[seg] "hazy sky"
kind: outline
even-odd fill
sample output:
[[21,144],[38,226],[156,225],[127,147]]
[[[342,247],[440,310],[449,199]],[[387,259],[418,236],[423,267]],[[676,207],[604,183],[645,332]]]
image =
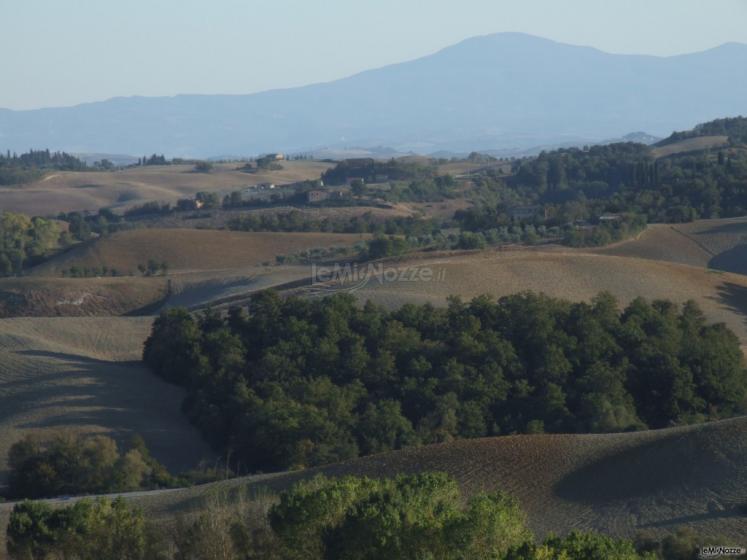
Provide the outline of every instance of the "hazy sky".
[[245,93],[335,79],[367,69],[422,56],[471,36],[504,31],[521,31],[565,42],[593,46],[609,52],[669,55],[706,49],[730,41],[747,42],[747,0],[260,0],[127,0],[0,0],[0,77],[0,107],[18,109],[66,105],[127,95],[173,95],[179,93]]

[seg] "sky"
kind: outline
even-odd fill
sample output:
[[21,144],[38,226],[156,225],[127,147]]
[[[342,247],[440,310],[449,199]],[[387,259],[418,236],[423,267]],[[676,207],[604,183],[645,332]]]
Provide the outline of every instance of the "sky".
[[246,0],[64,0],[0,0],[0,49],[3,61],[0,70],[0,108],[21,109],[70,105],[129,95],[168,96],[183,93],[246,93],[333,80],[368,69],[421,57],[472,36],[508,31],[520,31],[568,43],[592,46],[608,52],[666,56],[703,50],[728,42],[747,42],[747,0]]

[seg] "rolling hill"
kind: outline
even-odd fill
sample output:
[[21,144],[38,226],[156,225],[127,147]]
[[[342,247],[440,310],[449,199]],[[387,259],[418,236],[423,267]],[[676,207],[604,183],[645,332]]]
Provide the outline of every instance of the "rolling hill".
[[27,277],[16,278],[0,278],[0,317],[35,316],[39,317],[109,315],[120,315],[137,313],[166,297],[168,293],[167,280],[162,277],[115,277],[93,278]]
[[310,161],[288,161],[283,163],[283,170],[265,171],[250,174],[235,170],[239,164],[216,164],[210,173],[193,173],[193,165],[177,165],[134,167],[115,171],[54,172],[33,183],[0,188],[0,208],[7,211],[19,212],[31,215],[55,215],[60,212],[81,211],[96,211],[101,207],[125,208],[151,201],[175,203],[179,198],[192,198],[197,192],[208,191],[223,194],[265,182],[280,184],[316,179],[332,164]]
[[[405,260],[392,263],[393,270],[404,271],[404,281],[382,281],[375,277],[365,285],[343,282],[313,287],[310,293],[323,294],[338,290],[352,291],[361,301],[371,300],[392,308],[410,302],[444,305],[449,295],[455,294],[467,299],[484,293],[498,297],[528,290],[545,293],[551,296],[576,301],[587,301],[601,291],[610,291],[623,305],[640,296],[650,299],[668,299],[679,302],[695,299],[711,322],[725,322],[737,335],[747,350],[747,276],[710,270],[701,267],[630,257],[621,257],[555,248],[542,250],[509,250]],[[409,281],[412,271],[430,269],[431,281]]]
[[149,332],[152,318],[43,317],[0,319],[0,484],[4,484],[7,474],[5,461],[10,446],[28,433],[42,433],[61,429],[94,433],[106,433],[123,442],[134,434],[141,434],[157,458],[175,471],[195,467],[202,458],[212,460],[214,456],[207,445],[181,412],[182,390],[159,379],[139,363],[143,343]]
[[[522,435],[456,441],[380,454],[304,471],[255,476],[181,490],[131,494],[127,499],[145,509],[149,517],[169,523],[179,516],[199,511],[206,499],[215,494],[245,488],[262,496],[284,490],[298,480],[322,473],[328,476],[352,475],[378,477],[428,471],[445,471],[458,481],[467,495],[499,489],[515,495],[528,516],[529,525],[536,534],[566,533],[572,530],[595,530],[618,536],[631,537],[640,532],[663,535],[682,527],[690,527],[702,534],[737,539],[747,534],[747,517],[741,508],[747,500],[747,418],[645,432],[585,435]],[[0,515],[7,515],[9,506],[0,506]]]
[[158,263],[167,262],[170,274],[181,274],[200,271],[222,271],[242,269],[268,263],[274,264],[276,255],[291,255],[308,249],[352,246],[368,237],[360,234],[256,232],[243,232],[219,230],[165,229],[148,228],[124,231],[84,244],[64,253],[33,269],[33,276],[60,276],[62,270],[75,266],[80,268],[105,266],[115,268],[123,274],[130,272],[136,274],[140,265],[154,259]]
[[[163,304],[193,307],[238,293],[247,293],[308,277],[311,267],[304,265],[275,266],[275,255],[292,255],[314,248],[351,247],[368,237],[364,234],[237,232],[220,230],[164,229],[151,228],[124,231],[79,245],[32,269],[26,277],[0,278],[0,317],[89,316],[114,316],[153,313]],[[80,269],[100,269],[105,266],[110,270],[117,269],[118,276],[71,278],[62,275],[73,267]],[[141,276],[138,267],[147,264],[149,260],[168,263],[168,276]]]
[[702,52],[670,57],[608,54],[592,48],[568,45],[518,33],[502,33],[469,39],[424,58],[371,70],[338,81],[247,95],[183,95],[157,98],[123,97],[71,107],[20,111],[0,110],[0,149],[23,150],[37,146],[74,152],[149,153],[190,156],[247,155],[271,150],[300,151],[317,147],[388,146],[401,151],[413,150],[426,153],[442,150],[464,152],[476,149],[523,149],[541,145],[589,143],[622,136],[637,129],[661,136],[715,117],[747,113],[747,75],[733,71],[747,63],[747,45],[731,43]]
[[685,264],[741,274],[747,274],[747,218],[740,218],[701,220],[689,223],[668,225],[664,224],[651,225],[637,238],[593,251],[602,254],[651,259]]

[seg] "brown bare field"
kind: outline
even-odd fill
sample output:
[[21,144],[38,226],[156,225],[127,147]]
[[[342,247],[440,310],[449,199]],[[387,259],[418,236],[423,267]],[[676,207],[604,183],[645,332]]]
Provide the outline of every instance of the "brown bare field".
[[139,362],[143,343],[149,332],[152,318],[45,317],[0,319],[0,484],[5,482],[7,474],[6,458],[9,447],[26,434],[63,430],[110,434],[121,442],[137,432],[143,436],[156,457],[175,471],[194,467],[202,458],[213,459],[212,453],[181,412],[180,407],[184,395],[180,389],[161,381]]
[[[747,345],[747,276],[710,271],[702,268],[658,261],[557,250],[531,250],[496,251],[432,258],[414,259],[391,263],[399,270],[430,269],[434,277],[431,281],[408,281],[409,273],[400,281],[380,282],[375,278],[354,292],[361,301],[370,300],[393,308],[408,302],[444,304],[448,295],[454,294],[469,298],[482,294],[489,294],[498,297],[528,290],[574,301],[587,301],[601,291],[610,291],[623,305],[640,296],[650,299],[668,299],[679,302],[695,299],[711,322],[725,322],[739,337],[743,345]],[[331,286],[332,290],[350,288],[350,286]]]
[[234,270],[267,263],[274,263],[276,255],[287,255],[310,249],[343,246],[348,247],[368,238],[359,234],[249,232],[239,232],[218,230],[162,229],[149,228],[119,232],[74,248],[34,268],[32,272],[33,276],[61,276],[61,271],[74,266],[91,268],[105,266],[118,270],[120,274],[138,273],[138,265],[144,265],[151,259],[159,263],[166,262],[170,273],[184,273],[209,270],[213,271]]
[[167,294],[167,280],[161,277],[134,277],[82,278],[78,279],[66,278],[22,277],[22,278],[0,278],[0,317],[35,316],[68,316],[121,315],[135,312],[164,298]]
[[670,225],[660,224],[649,226],[638,238],[593,251],[602,254],[633,257],[686,264],[742,274],[747,274],[747,217],[722,219],[700,220],[691,223]]
[[[523,435],[463,440],[381,454],[305,471],[254,476],[186,489],[125,495],[130,502],[144,509],[150,519],[173,523],[176,516],[198,512],[209,495],[241,489],[265,495],[286,489],[299,480],[321,473],[335,477],[347,475],[388,477],[403,473],[434,471],[446,472],[457,480],[467,496],[486,491],[503,490],[517,497],[528,516],[529,525],[540,537],[551,532],[564,534],[572,530],[592,530],[629,538],[641,531],[661,535],[690,526],[700,534],[739,538],[747,534],[747,518],[738,508],[747,501],[747,417],[713,423],[634,433],[566,435]],[[10,505],[0,506],[0,516],[7,516]]]
[[720,147],[728,144],[728,136],[701,136],[699,137],[689,138],[678,142],[653,148],[652,152],[655,158],[660,158],[675,154],[697,151]]
[[193,197],[197,192],[206,191],[225,193],[265,182],[284,184],[309,179],[317,179],[332,164],[310,161],[284,161],[282,170],[247,173],[236,170],[238,163],[216,164],[210,173],[193,173],[193,165],[178,165],[138,167],[108,172],[101,171],[79,172],[55,172],[32,184],[0,188],[0,207],[7,211],[19,212],[31,215],[55,215],[60,212],[83,210],[95,211],[103,207],[123,208],[150,201],[174,202],[180,198]]

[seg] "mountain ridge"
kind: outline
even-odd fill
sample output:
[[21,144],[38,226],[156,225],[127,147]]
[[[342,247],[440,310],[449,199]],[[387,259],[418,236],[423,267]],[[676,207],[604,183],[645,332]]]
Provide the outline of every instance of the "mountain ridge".
[[18,111],[0,110],[0,149],[22,150],[45,147],[77,152],[146,153],[163,152],[171,156],[211,156],[222,153],[254,154],[267,151],[309,151],[317,148],[388,145],[399,151],[419,152],[518,149],[571,142],[590,143],[623,136],[633,130],[646,130],[657,137],[713,118],[747,112],[747,77],[733,71],[747,63],[747,45],[731,42],[705,51],[668,57],[607,53],[593,47],[570,45],[521,33],[501,33],[470,38],[423,57],[365,71],[334,81],[248,94],[183,94],[157,97],[125,96],[67,107]]

